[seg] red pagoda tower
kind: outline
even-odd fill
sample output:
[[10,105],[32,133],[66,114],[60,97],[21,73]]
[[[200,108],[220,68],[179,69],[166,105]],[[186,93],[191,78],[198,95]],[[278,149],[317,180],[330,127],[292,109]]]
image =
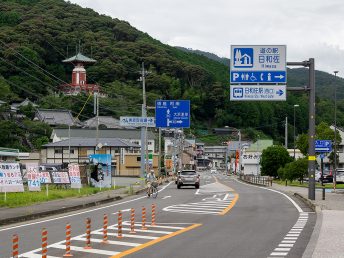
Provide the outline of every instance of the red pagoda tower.
[[75,66],[74,67],[72,74],[72,82],[69,84],[64,84],[60,86],[62,92],[67,95],[76,95],[82,92],[90,93],[99,92],[99,85],[95,84],[87,84],[86,75],[86,71],[84,67],[87,64],[91,64],[96,62],[96,60],[95,60],[83,55],[79,52],[78,54],[74,56],[67,59],[63,60],[64,63],[71,63]]

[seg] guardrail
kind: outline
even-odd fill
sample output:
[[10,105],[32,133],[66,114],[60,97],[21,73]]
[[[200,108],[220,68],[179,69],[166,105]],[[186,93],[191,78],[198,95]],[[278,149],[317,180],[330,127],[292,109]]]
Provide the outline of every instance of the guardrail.
[[247,175],[240,174],[239,177],[240,180],[253,184],[260,185],[268,186],[272,186],[273,179],[271,177],[267,176],[263,176]]

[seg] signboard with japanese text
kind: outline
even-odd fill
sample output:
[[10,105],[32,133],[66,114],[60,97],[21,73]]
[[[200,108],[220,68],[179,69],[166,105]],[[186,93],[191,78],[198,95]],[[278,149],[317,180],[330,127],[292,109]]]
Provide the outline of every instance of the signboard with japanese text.
[[120,126],[127,127],[155,127],[155,118],[153,117],[133,117],[121,116],[120,119]]
[[81,183],[80,172],[79,165],[77,164],[69,164],[68,169],[68,171],[70,179],[71,184],[71,188],[77,188],[77,189],[82,187]]
[[21,172],[20,171],[20,167],[19,163],[0,163],[0,192],[22,192],[25,190],[24,189]]
[[286,99],[286,85],[231,85],[230,90],[230,100],[235,101],[257,101],[261,100],[278,101],[285,101]]
[[323,152],[325,153],[333,151],[332,150],[332,141],[330,140],[315,140],[315,151],[320,153]]
[[156,117],[156,128],[190,128],[190,100],[157,100],[155,105],[156,109],[155,119]]
[[52,179],[54,184],[70,184],[70,179],[68,173],[69,172],[58,172],[54,171],[52,172],[51,173]]
[[41,171],[40,174],[40,183],[43,184],[51,184],[52,182],[50,173],[47,171]]
[[231,50],[230,83],[250,84],[263,83],[286,83],[286,45],[232,45]]
[[28,190],[31,191],[41,191],[41,181],[40,176],[39,167],[38,163],[27,163],[26,166],[27,175],[28,183]]

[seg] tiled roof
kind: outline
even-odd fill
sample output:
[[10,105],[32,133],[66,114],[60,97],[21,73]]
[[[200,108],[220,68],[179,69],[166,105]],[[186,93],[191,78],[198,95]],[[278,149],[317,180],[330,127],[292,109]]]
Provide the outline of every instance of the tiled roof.
[[38,109],[35,116],[37,119],[50,125],[69,125],[71,126],[75,124],[71,112],[68,110],[42,109]]
[[71,63],[76,62],[90,63],[94,63],[97,61],[93,59],[86,56],[85,56],[79,52],[78,54],[74,56],[67,59],[63,60],[63,62],[68,63],[73,62]]

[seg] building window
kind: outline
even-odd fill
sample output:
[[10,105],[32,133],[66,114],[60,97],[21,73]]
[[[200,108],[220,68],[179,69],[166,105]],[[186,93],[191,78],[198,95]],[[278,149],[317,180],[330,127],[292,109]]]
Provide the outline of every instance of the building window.
[[70,149],[70,154],[74,154],[75,153],[75,149]]
[[140,162],[141,161],[141,157],[137,157],[137,162]]
[[54,150],[55,154],[62,154],[62,148],[57,148],[56,150],[55,148],[55,152]]

